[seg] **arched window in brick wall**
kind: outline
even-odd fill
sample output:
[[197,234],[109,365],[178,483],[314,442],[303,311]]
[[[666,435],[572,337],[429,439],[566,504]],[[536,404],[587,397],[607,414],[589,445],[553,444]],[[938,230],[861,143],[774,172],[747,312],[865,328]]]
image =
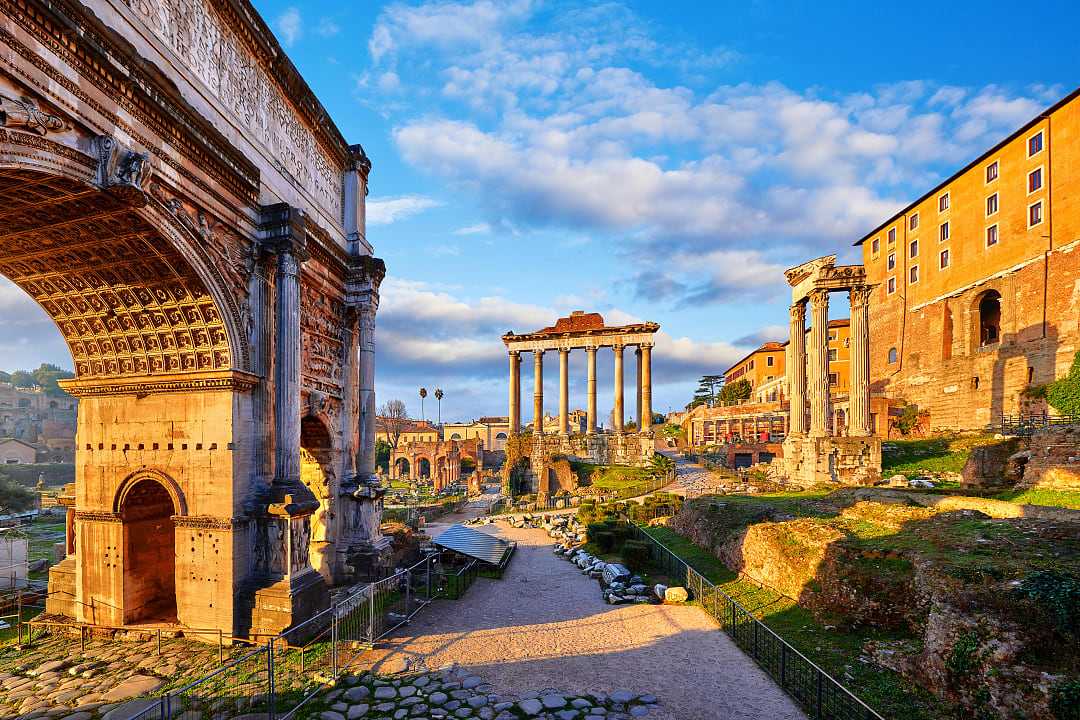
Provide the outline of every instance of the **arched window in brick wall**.
[[887,359],[888,364],[895,364],[898,360],[898,355],[897,348],[892,347],[888,350]]
[[979,324],[979,347],[985,347],[1000,342],[1001,307],[1000,302],[1001,298],[1000,293],[994,290],[989,290],[979,296],[978,310]]

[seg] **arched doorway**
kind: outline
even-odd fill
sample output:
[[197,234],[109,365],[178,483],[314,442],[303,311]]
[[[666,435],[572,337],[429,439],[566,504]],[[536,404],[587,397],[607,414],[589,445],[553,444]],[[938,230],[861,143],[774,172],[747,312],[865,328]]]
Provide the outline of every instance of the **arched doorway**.
[[143,477],[127,487],[120,500],[119,511],[123,528],[124,549],[123,576],[123,619],[125,623],[146,622],[165,623],[176,622],[177,616],[175,568],[176,564],[175,531],[172,515],[180,514],[172,496],[162,483],[155,478]]
[[418,479],[431,479],[431,462],[426,458],[422,457],[417,459],[416,463]]
[[302,482],[314,495],[319,502],[319,508],[310,519],[309,558],[312,568],[321,573],[328,583],[332,582],[332,563],[329,526],[332,520],[329,507],[330,489],[333,485],[332,445],[329,431],[319,418],[308,415],[301,420],[300,472]]
[[977,307],[978,313],[978,347],[984,347],[996,344],[1000,341],[1001,309],[1001,294],[994,290],[989,290],[980,295]]
[[395,470],[395,478],[400,479],[409,479],[410,469],[408,458],[401,457],[396,460],[394,464]]

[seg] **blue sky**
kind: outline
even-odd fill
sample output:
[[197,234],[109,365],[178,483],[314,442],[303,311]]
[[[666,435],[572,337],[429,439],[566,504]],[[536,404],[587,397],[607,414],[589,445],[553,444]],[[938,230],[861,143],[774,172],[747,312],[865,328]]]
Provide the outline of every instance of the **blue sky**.
[[[379,400],[401,397],[418,413],[417,387],[444,388],[443,419],[506,413],[505,355],[498,337],[506,330],[535,330],[573,309],[600,310],[610,321],[655,320],[664,328],[655,353],[655,409],[663,411],[685,404],[700,374],[721,371],[759,341],[783,336],[787,304],[782,269],[832,251],[854,261],[853,240],[1079,84],[1075,32],[1080,16],[1074,4],[968,2],[908,4],[753,2],[578,3],[561,1],[336,3],[256,0],[255,4],[350,142],[362,142],[374,163],[369,201],[369,238],[389,266],[379,325]],[[36,340],[11,290],[0,288],[0,321],[15,330],[0,350],[21,365],[70,360],[59,340]],[[601,410],[610,409],[610,355],[601,366]],[[576,405],[583,403],[584,357],[572,364]],[[556,363],[548,362],[548,406],[554,410]]]

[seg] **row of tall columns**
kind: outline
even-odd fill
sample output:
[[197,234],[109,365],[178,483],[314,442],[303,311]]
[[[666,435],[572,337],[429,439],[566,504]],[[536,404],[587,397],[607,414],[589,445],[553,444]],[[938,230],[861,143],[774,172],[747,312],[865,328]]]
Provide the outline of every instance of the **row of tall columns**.
[[[807,348],[805,326],[806,302],[796,302],[790,309],[790,336],[786,361],[790,403],[789,429],[792,434],[807,434],[811,437],[829,436],[829,420],[832,414],[829,375],[828,321],[829,289],[815,289],[810,292],[808,299],[811,312],[810,342]],[[848,435],[867,436],[873,433],[870,421],[869,366],[869,323],[868,318],[870,286],[858,286],[849,290],[851,310],[850,323],[850,375]],[[811,423],[806,427],[805,407],[809,399]]]
[[[636,408],[639,430],[646,431],[651,430],[652,414],[651,381],[651,346],[641,345],[635,351],[637,359]],[[509,413],[511,432],[519,433],[521,429],[520,385],[521,351],[511,350],[509,354]],[[624,346],[613,346],[614,360],[614,407],[613,428],[616,433],[624,433],[624,399],[623,354]],[[570,349],[560,348],[560,381],[558,434],[569,435],[569,359]],[[597,427],[596,367],[596,347],[586,347],[588,372],[587,395],[587,415],[586,434],[595,434]],[[544,350],[534,350],[534,405],[533,412],[535,431],[543,434],[544,401],[543,380],[543,360]]]

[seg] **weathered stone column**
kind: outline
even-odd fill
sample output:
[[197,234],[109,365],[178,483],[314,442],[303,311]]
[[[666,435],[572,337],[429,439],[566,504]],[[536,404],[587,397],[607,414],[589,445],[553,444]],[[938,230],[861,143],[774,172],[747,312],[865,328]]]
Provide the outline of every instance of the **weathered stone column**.
[[801,301],[790,307],[790,330],[786,361],[786,369],[789,397],[789,433],[794,434],[806,434],[806,372],[807,368],[805,330],[806,305]]
[[560,387],[559,410],[559,434],[565,436],[569,434],[569,411],[568,388],[568,369],[569,349],[562,348],[559,350],[560,360]]
[[828,424],[830,413],[830,401],[828,343],[828,317],[829,291],[822,289],[816,289],[810,292],[811,322],[810,343],[807,350],[808,362],[808,379],[811,416],[810,433],[811,437],[823,437],[828,435]]
[[624,408],[623,404],[624,394],[623,361],[623,352],[624,348],[621,344],[613,346],[614,358],[614,407],[613,428],[614,432],[620,434],[624,432]]
[[534,433],[539,435],[543,434],[544,403],[543,392],[543,360],[544,350],[538,349],[534,351]]
[[642,353],[641,348],[639,345],[635,350],[636,375],[635,382],[635,419],[639,433],[643,427],[642,412]]
[[586,433],[591,435],[596,433],[597,421],[596,371],[596,359],[597,347],[586,347],[588,375],[587,373],[587,420]]
[[510,372],[509,383],[509,410],[510,430],[511,434],[518,434],[520,431],[520,353],[517,351],[509,351]]
[[868,436],[874,433],[870,425],[869,340],[869,300],[872,288],[867,286],[858,286],[849,290],[850,306],[850,380],[848,422],[848,434],[855,436]]
[[359,328],[359,354],[358,361],[359,371],[358,394],[359,424],[359,455],[357,465],[357,472],[360,482],[376,483],[375,468],[376,398],[375,393],[375,347],[376,315],[379,304],[379,288],[386,272],[385,265],[381,259],[363,256],[362,263],[364,278],[358,298]]
[[640,347],[641,389],[641,414],[640,429],[644,432],[650,431],[652,422],[651,381],[651,345],[644,345]]

